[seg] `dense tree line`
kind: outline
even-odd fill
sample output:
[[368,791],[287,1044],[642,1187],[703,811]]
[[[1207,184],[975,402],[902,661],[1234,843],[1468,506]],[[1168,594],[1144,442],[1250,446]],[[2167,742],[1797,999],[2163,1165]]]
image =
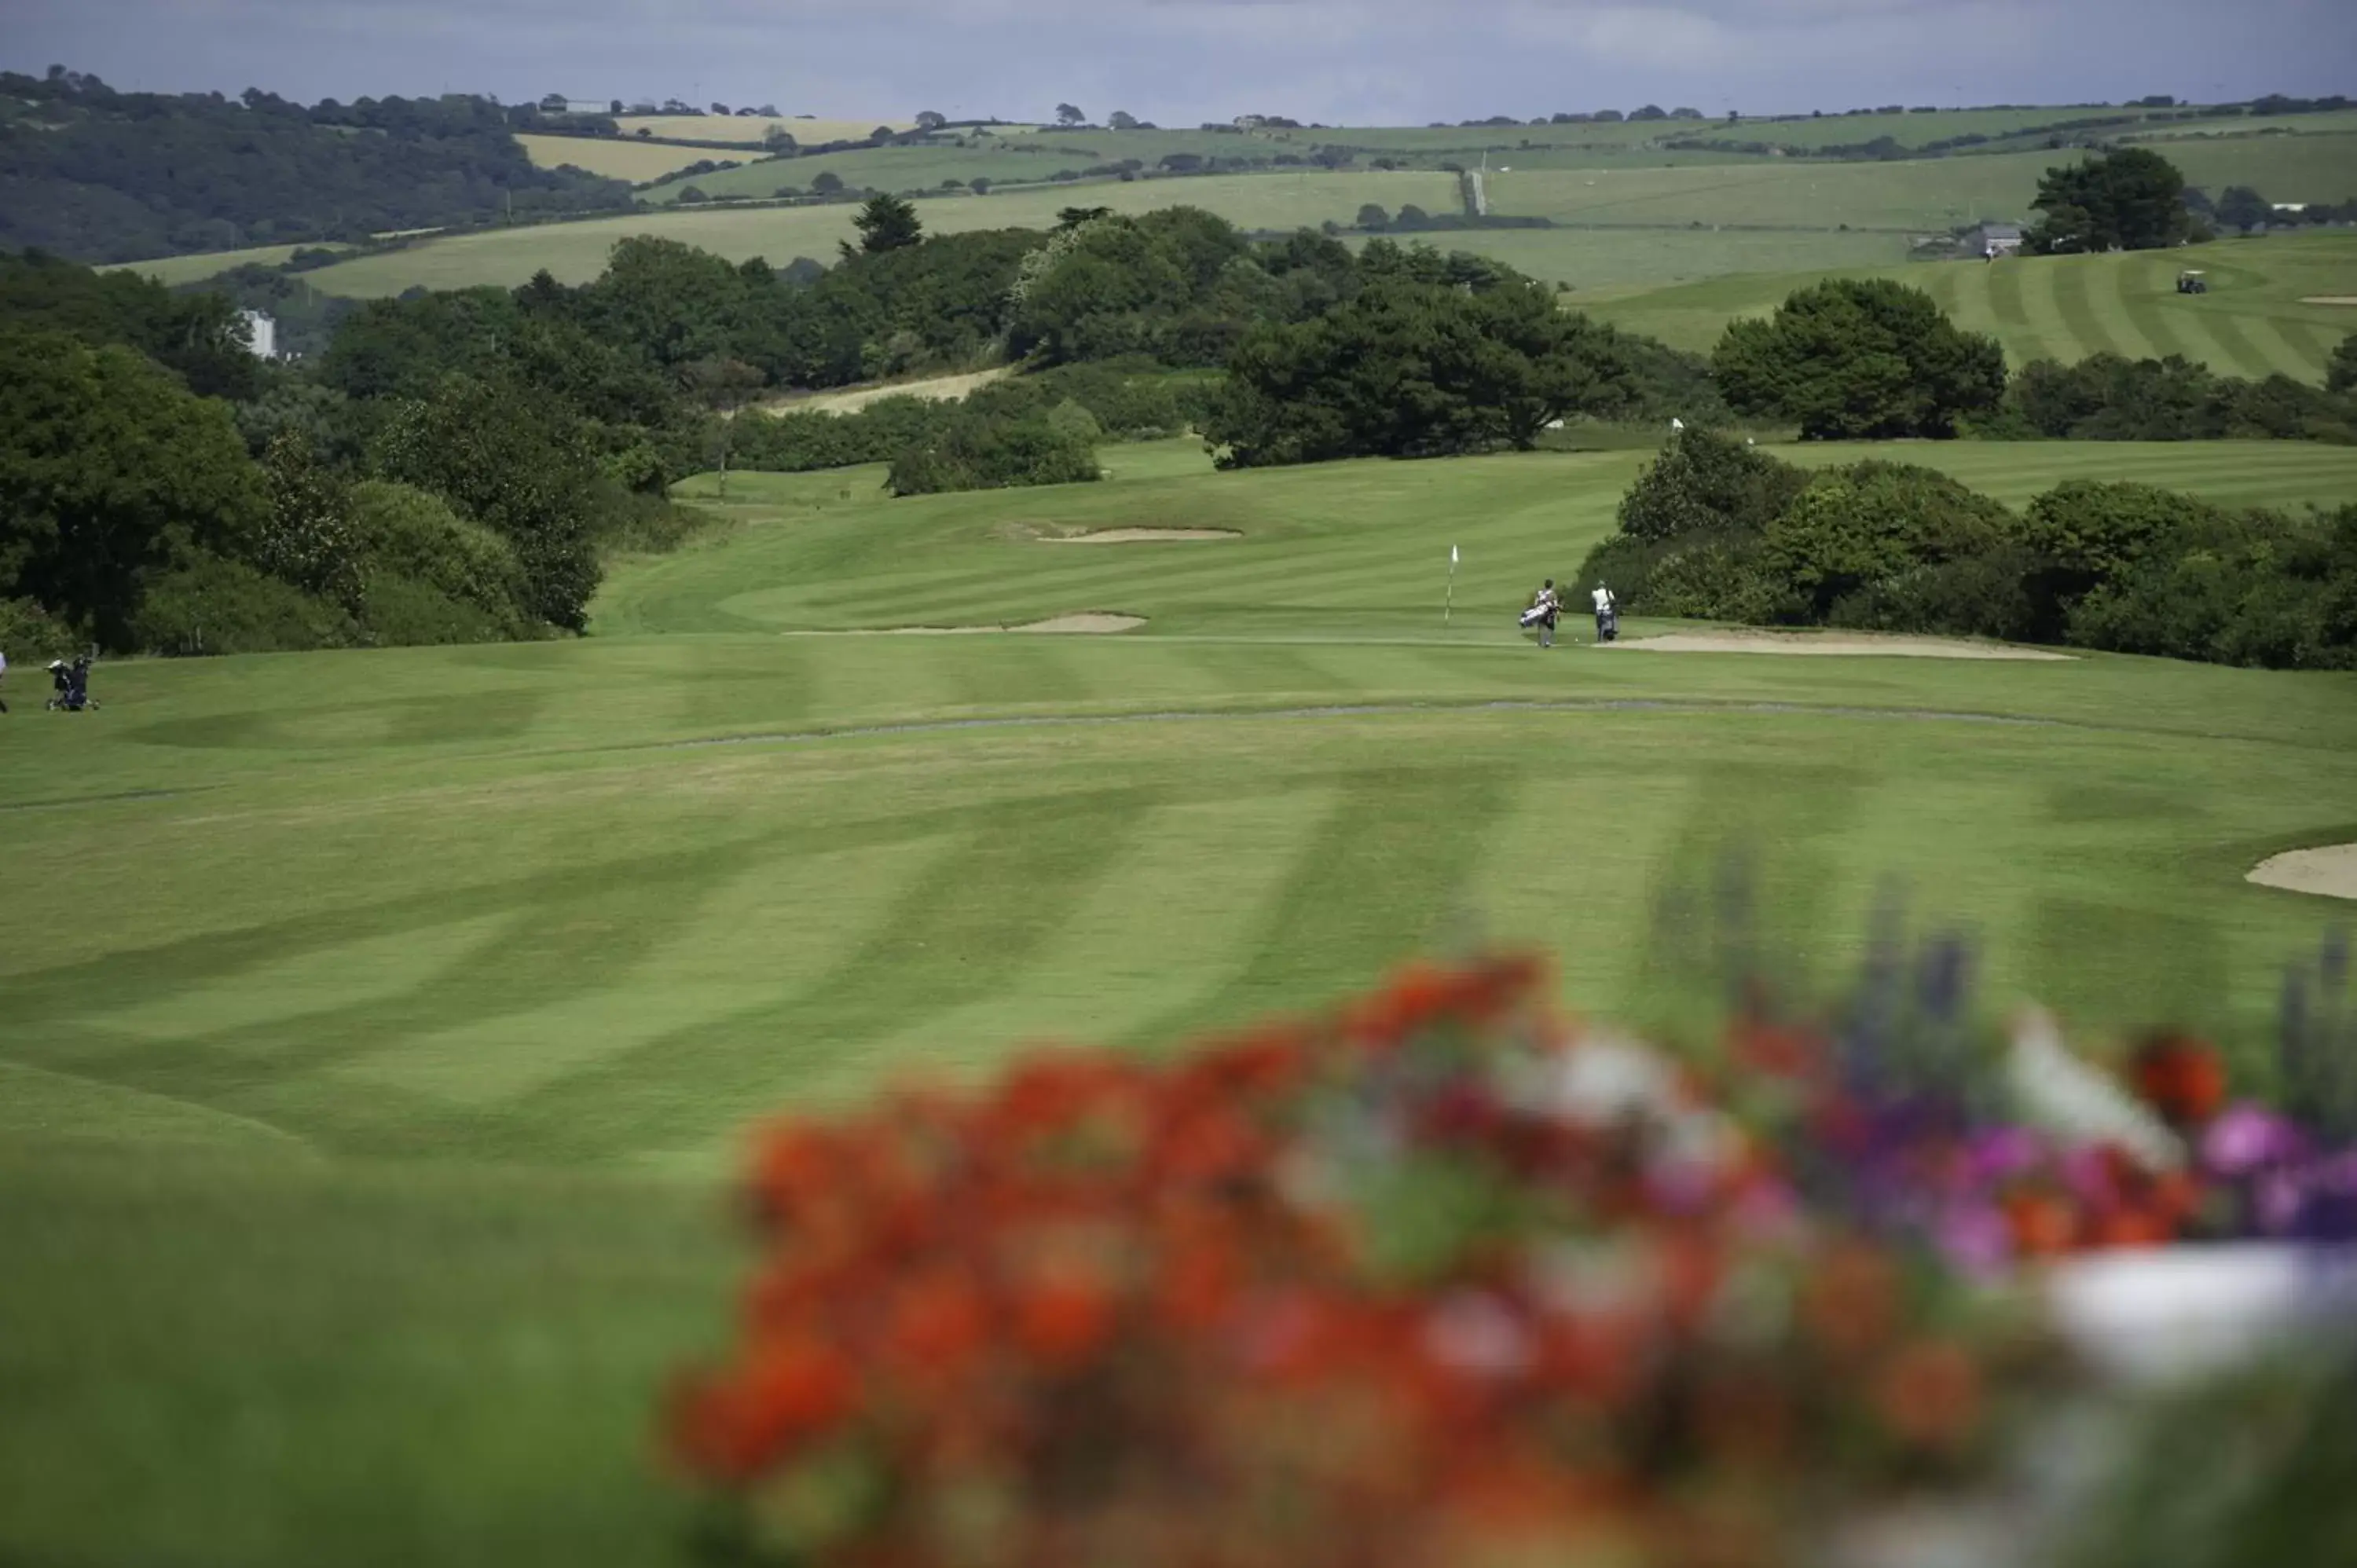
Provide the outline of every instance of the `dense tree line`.
[[1618,532],[1598,546],[1582,567],[1582,587],[1608,582],[1631,612],[1782,625],[1975,635],[2273,668],[2357,669],[2357,504],[2328,515],[2237,510],[2140,484],[2069,481],[2016,512],[1930,468],[1872,460],[1810,474],[1725,436],[1691,429],[1676,436],[1623,499]]
[[2336,352],[2326,386],[2319,388],[2276,373],[2257,381],[2220,375],[2178,356],[2134,360],[2102,353],[2067,366],[2045,360],[2028,364],[2012,378],[2001,410],[1975,425],[1982,435],[2065,439],[2160,441],[2242,438],[2309,439],[2357,445],[2357,342],[2352,336]]
[[702,413],[662,371],[522,295],[488,289],[361,311],[370,328],[336,341],[315,368],[264,364],[248,353],[225,297],[174,295],[147,281],[36,256],[0,259],[0,634],[19,655],[91,641],[110,649],[189,652],[509,638],[581,628],[603,545],[681,528],[661,495],[665,481],[697,466],[705,444]]
[[632,199],[627,185],[573,171],[537,168],[515,139],[516,113],[481,98],[388,99],[304,106],[253,89],[242,95],[120,93],[95,77],[55,69],[44,78],[0,72],[0,248],[38,247],[86,261],[102,262],[327,239],[362,240],[376,232],[475,222],[497,216],[627,208]]

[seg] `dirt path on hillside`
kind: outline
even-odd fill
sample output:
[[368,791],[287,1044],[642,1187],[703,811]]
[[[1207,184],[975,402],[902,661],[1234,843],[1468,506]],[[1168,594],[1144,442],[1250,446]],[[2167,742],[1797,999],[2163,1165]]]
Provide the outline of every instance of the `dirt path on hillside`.
[[1012,373],[1010,367],[998,367],[980,371],[895,383],[848,388],[759,405],[761,412],[775,415],[794,413],[849,413],[858,412],[875,402],[893,396],[909,396],[937,401],[961,401],[980,388]]
[[2067,660],[2070,655],[2006,644],[1885,634],[1790,632],[1736,630],[1667,634],[1603,645],[1606,651],[1699,652],[1816,656],[1872,656],[2039,661]]
[[2287,852],[2268,858],[2247,874],[2246,880],[2258,885],[2327,897],[2357,900],[2357,843]]

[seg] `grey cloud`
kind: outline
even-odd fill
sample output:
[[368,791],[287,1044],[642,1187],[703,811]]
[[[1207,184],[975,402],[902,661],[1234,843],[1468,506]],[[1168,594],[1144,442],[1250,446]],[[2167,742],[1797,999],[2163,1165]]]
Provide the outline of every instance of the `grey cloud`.
[[164,90],[263,86],[297,98],[479,90],[514,100],[555,91],[593,98],[650,94],[777,102],[796,112],[866,115],[936,107],[953,113],[1041,115],[1061,99],[1180,124],[1254,109],[1336,123],[1405,122],[1663,102],[1760,113],[1885,102],[2081,102],[2167,91],[2191,98],[2350,90],[2357,74],[2357,6],[2332,0],[2083,0],[2066,5],[2012,0],[1494,0],[1476,7],[1435,6],[1429,0],[1,0],[0,62],[23,70],[62,60],[123,85]]

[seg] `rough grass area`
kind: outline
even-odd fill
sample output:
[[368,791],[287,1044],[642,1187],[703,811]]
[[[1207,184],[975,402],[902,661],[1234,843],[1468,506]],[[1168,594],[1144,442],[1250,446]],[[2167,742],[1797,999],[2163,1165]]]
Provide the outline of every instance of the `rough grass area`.
[[[2313,939],[2324,901],[2244,880],[2272,852],[2357,837],[2357,681],[2095,656],[2055,663],[1538,652],[1511,625],[1540,575],[1565,576],[1606,527],[1636,454],[1566,454],[1221,475],[1177,443],[1108,449],[1108,484],[887,502],[873,472],[731,478],[731,530],[616,575],[587,640],[102,666],[102,713],[0,719],[0,1561],[93,1564],[640,1564],[689,1562],[689,1515],[651,1456],[647,1424],[665,1366],[719,1336],[740,1260],[722,1233],[721,1176],[753,1118],[865,1093],[895,1076],[980,1071],[1028,1039],[1090,1038],[1136,1048],[1331,997],[1479,918],[1496,939],[1545,949],[1575,1005],[1643,1019],[1675,1002],[1698,926],[1668,895],[1706,886],[1730,843],[1755,849],[1761,924],[1817,977],[1850,965],[1887,880],[1978,939],[1989,1003],[2037,994],[2093,1032],[2169,1016],[2252,1049],[2275,1004],[2276,962]],[[2302,446],[1889,447],[2018,501],[2067,474],[2147,478],[2233,500],[2341,500],[2357,485],[2357,453]],[[1015,624],[1093,610],[1151,618],[1122,637],[791,635],[866,626]],[[1239,530],[1220,544],[1053,549],[1043,532],[1176,525]],[[1463,551],[1449,623],[1441,613],[1449,546]]]

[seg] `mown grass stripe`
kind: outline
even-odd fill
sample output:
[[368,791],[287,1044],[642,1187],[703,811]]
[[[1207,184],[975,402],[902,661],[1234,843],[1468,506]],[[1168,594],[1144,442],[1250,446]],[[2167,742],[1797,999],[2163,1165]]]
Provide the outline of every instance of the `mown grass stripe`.
[[2179,298],[2173,291],[2173,268],[2168,263],[2141,258],[2124,258],[2107,272],[2118,309],[2144,338],[2155,357],[2180,356],[2201,363],[2201,355],[2192,352],[2178,328],[2179,312],[2173,310],[2169,302]]
[[2040,357],[2032,347],[2035,338],[2023,299],[2021,265],[2011,262],[1984,263],[1984,294],[1996,332],[2018,363]]
[[2298,324],[2276,315],[2255,318],[2251,329],[2255,343],[2266,357],[2274,370],[2297,381],[2321,380],[2322,357],[2312,357],[2308,343]]
[[2049,359],[2069,363],[2083,357],[2090,349],[2066,322],[2057,299],[2058,274],[2068,263],[2065,258],[2039,258],[2029,260],[2000,261],[1996,266],[2017,268],[2023,315],[2028,325],[2022,359]]
[[2212,366],[2238,375],[2258,379],[2270,372],[2270,361],[2247,335],[2240,318],[2233,310],[2212,306],[2201,312],[2199,319],[2216,349],[2209,358]]
[[2091,289],[2088,264],[2079,257],[2059,260],[2053,282],[2057,311],[2083,358],[2097,353],[2125,354],[2135,358],[2096,308]]
[[1330,789],[1312,788],[1232,800],[1181,801],[1154,807],[1101,869],[1093,886],[1072,899],[1057,931],[1022,965],[1004,972],[992,993],[936,1013],[816,1069],[805,1082],[807,1095],[820,1101],[855,1095],[882,1076],[972,1074],[1035,1042],[1099,1043],[1159,1042],[1162,1019],[1199,1008],[1252,962],[1251,942],[1267,907],[1293,879],[1335,803]]

